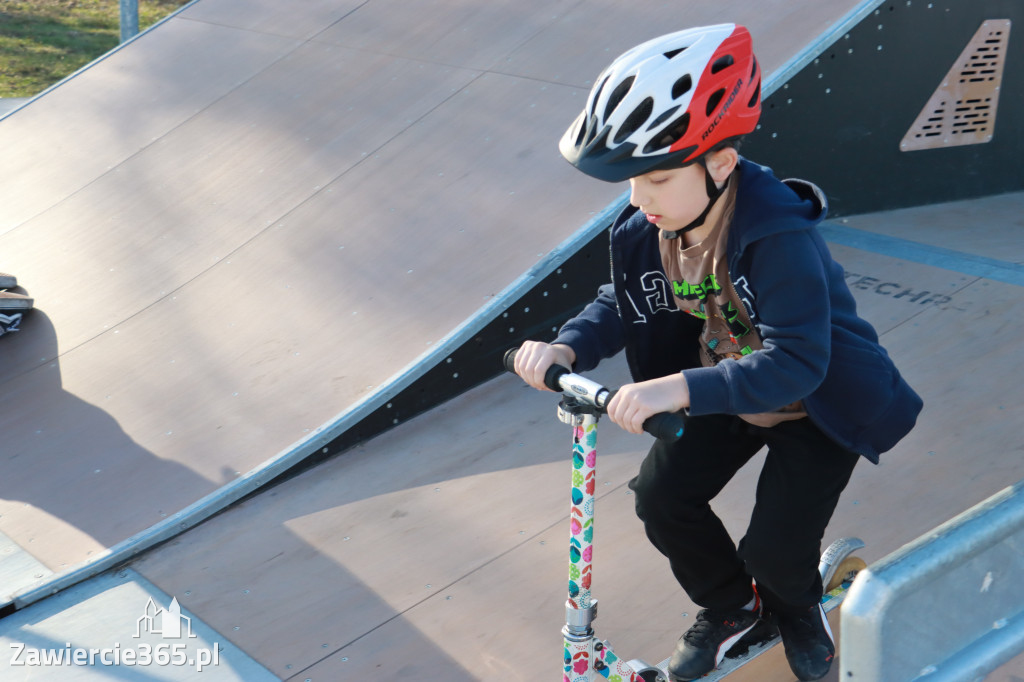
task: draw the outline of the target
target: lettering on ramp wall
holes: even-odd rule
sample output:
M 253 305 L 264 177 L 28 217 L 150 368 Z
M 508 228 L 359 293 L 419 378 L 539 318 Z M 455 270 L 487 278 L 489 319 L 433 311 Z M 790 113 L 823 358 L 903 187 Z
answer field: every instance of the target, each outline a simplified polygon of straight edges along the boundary
M 844 276 L 851 291 L 868 291 L 876 295 L 884 296 L 922 306 L 932 305 L 944 309 L 951 308 L 963 310 L 952 305 L 954 297 L 935 292 L 919 287 L 910 286 L 880 278 L 853 272 L 845 271 Z

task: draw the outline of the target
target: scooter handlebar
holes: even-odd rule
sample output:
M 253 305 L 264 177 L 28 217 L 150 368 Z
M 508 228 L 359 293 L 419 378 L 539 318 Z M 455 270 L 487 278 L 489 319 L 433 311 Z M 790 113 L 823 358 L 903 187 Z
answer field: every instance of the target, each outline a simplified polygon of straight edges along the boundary
M 551 390 L 573 396 L 596 407 L 602 412 L 606 412 L 606 407 L 618 389 L 610 390 L 580 375 L 572 373 L 569 369 L 559 365 L 552 365 L 545 374 L 544 383 Z M 651 416 L 643 424 L 644 430 L 655 437 L 670 442 L 678 440 L 684 432 L 686 417 L 681 413 L 662 412 Z M 514 364 L 517 348 L 511 348 L 504 355 L 503 363 L 506 370 L 515 374 Z

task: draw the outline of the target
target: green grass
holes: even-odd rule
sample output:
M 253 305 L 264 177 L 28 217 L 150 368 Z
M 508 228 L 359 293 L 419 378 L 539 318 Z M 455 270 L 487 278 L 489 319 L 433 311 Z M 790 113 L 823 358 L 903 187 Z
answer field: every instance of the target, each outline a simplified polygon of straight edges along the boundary
M 118 45 L 120 33 L 119 20 L 119 0 L 4 0 L 0 5 L 0 97 L 31 97 L 62 79 Z M 189 0 L 138 0 L 140 31 L 145 29 L 185 4 Z

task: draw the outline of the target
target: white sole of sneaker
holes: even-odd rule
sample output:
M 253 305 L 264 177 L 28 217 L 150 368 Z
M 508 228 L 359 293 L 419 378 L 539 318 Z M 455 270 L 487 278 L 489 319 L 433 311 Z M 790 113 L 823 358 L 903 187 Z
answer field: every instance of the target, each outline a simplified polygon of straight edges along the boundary
M 722 642 L 716 656 L 716 668 L 720 666 L 729 650 L 745 635 L 756 625 L 756 620 L 755 623 Z

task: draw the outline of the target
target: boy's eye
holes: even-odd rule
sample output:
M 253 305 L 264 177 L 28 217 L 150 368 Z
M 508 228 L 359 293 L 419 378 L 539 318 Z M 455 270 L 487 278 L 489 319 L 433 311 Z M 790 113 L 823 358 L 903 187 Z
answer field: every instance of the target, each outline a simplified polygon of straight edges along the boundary
M 657 185 L 664 184 L 669 179 L 665 177 L 660 177 L 662 178 L 651 178 L 650 180 L 651 184 Z

